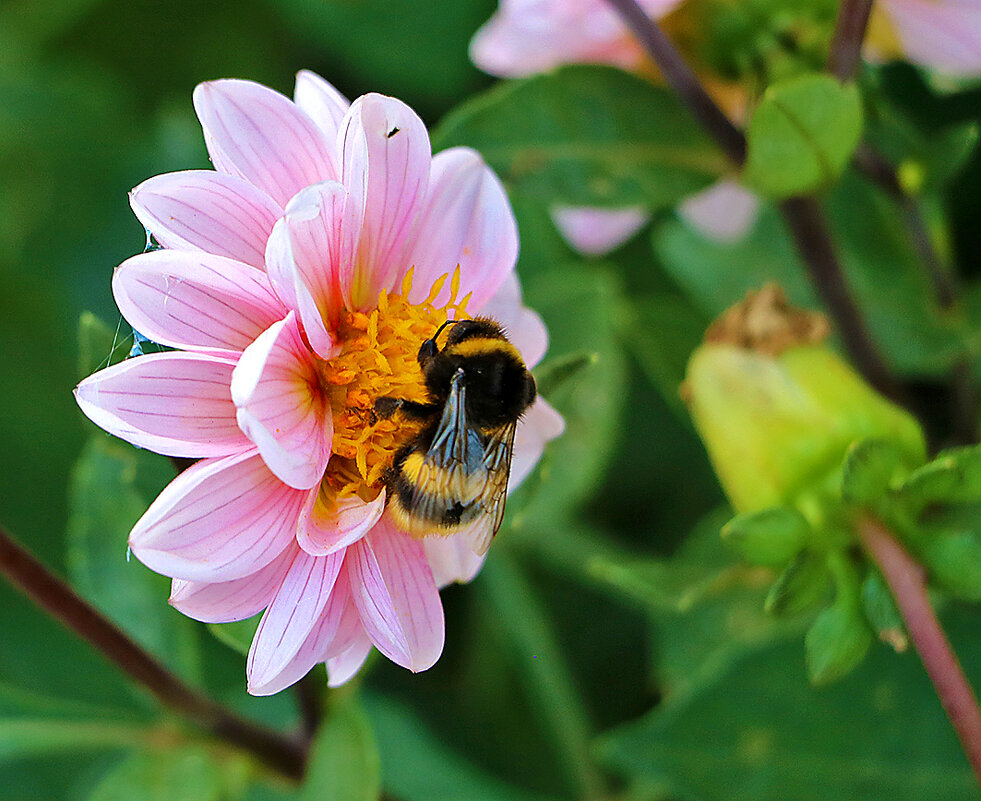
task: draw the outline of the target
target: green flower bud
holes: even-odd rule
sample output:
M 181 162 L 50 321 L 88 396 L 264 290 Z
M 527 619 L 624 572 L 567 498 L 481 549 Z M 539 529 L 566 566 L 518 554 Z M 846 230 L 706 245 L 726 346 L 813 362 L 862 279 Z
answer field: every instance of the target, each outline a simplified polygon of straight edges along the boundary
M 941 452 L 936 459 L 912 472 L 901 486 L 902 497 L 918 512 L 929 503 L 981 503 L 981 447 L 973 446 L 952 449 Z
M 707 332 L 706 339 L 690 358 L 683 394 L 724 489 L 737 512 L 749 512 L 775 506 L 792 506 L 802 489 L 824 482 L 840 465 L 848 447 L 858 439 L 879 438 L 893 441 L 912 463 L 925 460 L 925 439 L 917 421 L 905 411 L 879 395 L 834 352 L 823 344 L 829 329 L 824 316 L 789 307 L 781 289 L 771 284 L 726 312 Z
M 871 568 L 862 584 L 861 593 L 862 604 L 866 618 L 881 640 L 891 646 L 898 652 L 905 652 L 909 643 L 904 623 L 890 591 L 880 572 Z
M 810 524 L 797 510 L 779 507 L 736 516 L 721 529 L 722 538 L 730 545 L 748 562 L 764 566 L 782 566 L 802 549 L 808 540 L 811 533 Z
M 771 587 L 766 598 L 764 608 L 767 613 L 776 616 L 793 616 L 807 611 L 826 598 L 829 587 L 829 573 L 825 560 L 809 550 L 804 550 L 795 556 Z

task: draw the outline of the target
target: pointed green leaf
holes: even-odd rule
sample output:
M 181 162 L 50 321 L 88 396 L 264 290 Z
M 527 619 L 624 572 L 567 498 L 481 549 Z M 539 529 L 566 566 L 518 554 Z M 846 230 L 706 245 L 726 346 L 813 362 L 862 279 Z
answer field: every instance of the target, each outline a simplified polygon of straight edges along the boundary
M 318 732 L 311 751 L 310 763 L 300 797 L 305 801 L 377 801 L 381 792 L 380 760 L 370 724 L 356 696 L 350 692 L 342 692 L 332 699 L 326 719 Z
M 961 599 L 971 601 L 981 601 L 981 540 L 975 531 L 931 531 L 922 541 L 918 550 L 923 563 L 928 568 L 930 581 L 942 589 Z
M 87 801 L 177 801 L 219 801 L 223 794 L 221 773 L 209 754 L 203 749 L 182 748 L 180 749 L 138 753 L 126 759 L 101 779 L 88 797 Z
M 723 540 L 737 551 L 743 559 L 752 563 L 767 566 L 781 566 L 794 557 L 805 545 L 812 534 L 810 525 L 798 511 L 789 508 L 777 507 L 736 516 L 723 527 L 721 532 Z
M 865 439 L 853 444 L 846 454 L 842 469 L 841 495 L 846 502 L 869 505 L 873 505 L 880 502 L 895 482 L 906 472 L 908 461 L 904 448 L 894 441 L 882 439 Z
M 830 576 L 824 559 L 811 551 L 805 550 L 796 556 L 772 585 L 766 597 L 765 606 L 767 612 L 777 616 L 794 616 L 809 610 L 827 596 Z
M 909 502 L 915 512 L 932 503 L 981 503 L 981 446 L 971 446 L 942 451 L 934 460 L 911 473 L 900 488 L 903 498 Z

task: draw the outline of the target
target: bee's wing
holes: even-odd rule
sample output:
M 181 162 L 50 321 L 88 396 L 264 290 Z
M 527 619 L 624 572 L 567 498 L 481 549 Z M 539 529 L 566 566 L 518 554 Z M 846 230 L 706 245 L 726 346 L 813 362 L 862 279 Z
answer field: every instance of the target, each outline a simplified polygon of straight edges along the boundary
M 516 426 L 516 422 L 495 430 L 487 438 L 484 444 L 483 463 L 485 481 L 477 501 L 485 512 L 475 523 L 473 527 L 464 532 L 473 551 L 480 555 L 485 553 L 503 521 Z

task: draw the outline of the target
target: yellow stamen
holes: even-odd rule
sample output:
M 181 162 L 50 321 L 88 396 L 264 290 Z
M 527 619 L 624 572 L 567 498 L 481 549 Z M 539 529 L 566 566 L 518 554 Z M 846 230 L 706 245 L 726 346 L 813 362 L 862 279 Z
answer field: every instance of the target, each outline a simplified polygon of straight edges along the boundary
M 410 304 L 408 298 L 412 287 L 413 271 L 407 273 L 398 294 L 380 293 L 376 309 L 369 312 L 343 312 L 335 334 L 341 345 L 341 354 L 320 364 L 321 386 L 331 403 L 334 428 L 331 460 L 321 485 L 321 502 L 330 507 L 340 495 L 358 494 L 364 501 L 374 498 L 382 486 L 385 472 L 397 452 L 419 429 L 419 424 L 402 416 L 386 420 L 377 420 L 373 412 L 375 401 L 381 397 L 392 397 L 421 402 L 428 400 L 417 356 L 422 341 L 431 338 L 452 313 L 453 319 L 466 319 L 469 294 L 459 301 L 460 270 L 458 266 L 452 275 L 444 274 L 435 281 L 427 297 L 420 304 Z M 441 306 L 434 305 L 448 279 L 450 283 L 450 299 Z

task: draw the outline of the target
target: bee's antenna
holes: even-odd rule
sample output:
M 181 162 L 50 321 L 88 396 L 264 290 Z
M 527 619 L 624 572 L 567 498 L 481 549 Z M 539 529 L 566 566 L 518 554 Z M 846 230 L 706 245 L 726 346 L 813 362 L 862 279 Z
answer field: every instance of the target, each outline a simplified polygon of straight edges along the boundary
M 456 320 L 447 320 L 438 328 L 437 332 L 430 338 L 435 342 L 437 340 L 440 334 L 447 326 L 455 324 L 462 321 Z

